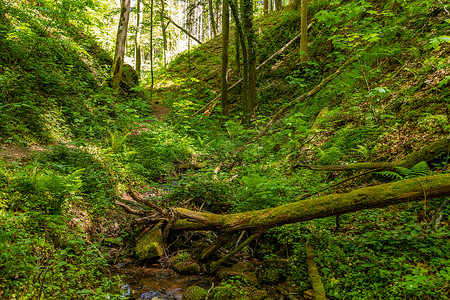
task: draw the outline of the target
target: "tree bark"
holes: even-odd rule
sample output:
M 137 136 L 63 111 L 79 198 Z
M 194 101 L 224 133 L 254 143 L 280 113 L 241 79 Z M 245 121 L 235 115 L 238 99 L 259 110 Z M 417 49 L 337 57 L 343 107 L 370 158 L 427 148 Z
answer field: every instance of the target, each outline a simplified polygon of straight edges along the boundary
M 136 13 L 136 23 L 135 44 L 135 68 L 138 78 L 139 82 L 140 81 L 141 75 L 141 25 L 141 16 L 143 16 L 142 11 L 142 5 L 141 0 L 137 0 Z
M 213 1 L 212 0 L 208 0 L 209 10 L 210 25 L 213 32 L 214 37 L 218 36 L 217 35 L 217 29 L 214 17 L 213 5 Z
M 253 28 L 253 5 L 251 0 L 243 0 L 243 22 L 244 32 L 247 37 L 248 75 L 248 87 L 243 87 L 248 89 L 248 96 L 247 103 L 244 104 L 244 122 L 249 123 L 254 116 L 257 102 L 256 85 L 256 51 L 255 47 L 256 41 L 255 34 Z
M 282 5 L 282 0 L 275 0 L 275 11 L 277 11 L 277 12 L 282 10 L 283 6 Z
M 222 15 L 222 57 L 221 80 L 221 87 L 222 85 L 221 92 L 221 101 L 224 115 L 228 115 L 228 96 L 227 91 L 228 87 L 227 80 L 228 58 L 229 34 L 229 0 L 223 0 Z
M 165 12 L 164 1 L 166 0 L 161 0 L 161 6 L 160 15 L 161 27 L 163 38 L 163 55 L 164 65 L 166 68 L 167 64 L 167 40 L 166 27 L 164 21 L 165 16 Z
M 152 101 L 153 96 L 154 84 L 154 66 L 153 47 L 153 31 L 154 25 L 153 27 L 154 15 L 154 0 L 151 0 L 150 9 L 150 58 L 151 78 L 151 92 L 150 96 Z
M 308 40 L 308 35 L 307 14 L 307 4 L 308 0 L 301 0 L 301 35 L 300 48 L 300 52 L 301 62 L 304 62 L 308 61 L 308 52 L 307 48 Z
M 269 2 L 268 0 L 264 0 L 263 3 L 263 11 L 264 15 L 268 14 L 269 10 Z
M 111 71 L 112 84 L 115 89 L 119 88 L 122 77 L 124 60 L 125 52 L 125 45 L 126 41 L 129 18 L 131 0 L 121 0 L 121 12 L 117 34 L 116 42 L 116 46 L 114 59 Z
M 236 25 L 236 29 L 238 33 L 238 36 L 242 50 L 243 64 L 243 78 L 238 82 L 243 82 L 243 85 L 241 97 L 241 101 L 244 107 L 248 101 L 248 92 L 247 88 L 248 84 L 248 55 L 246 43 L 243 29 L 240 21 L 238 12 L 237 1 L 234 4 L 233 0 L 230 0 L 229 5 L 230 3 L 230 8 Z M 231 86 L 228 90 L 232 90 Z M 245 106 L 244 109 L 245 111 Z
M 442 174 L 438 175 L 421 177 L 354 190 L 349 193 L 329 195 L 311 199 L 295 202 L 272 208 L 254 211 L 225 215 L 202 212 L 197 212 L 182 208 L 174 208 L 173 213 L 179 218 L 173 223 L 172 231 L 214 230 L 223 233 L 233 233 L 243 230 L 260 230 L 264 228 L 270 228 L 286 224 L 295 223 L 313 219 L 339 215 L 366 209 L 379 208 L 401 203 L 450 196 L 450 174 Z

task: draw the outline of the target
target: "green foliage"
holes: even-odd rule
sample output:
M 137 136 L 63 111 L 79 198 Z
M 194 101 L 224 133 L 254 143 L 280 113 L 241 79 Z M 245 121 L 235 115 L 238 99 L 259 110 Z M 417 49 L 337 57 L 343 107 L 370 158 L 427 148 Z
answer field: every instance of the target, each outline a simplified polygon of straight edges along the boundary
M 418 177 L 422 176 L 426 176 L 431 174 L 431 170 L 426 162 L 422 161 L 415 165 L 409 169 L 405 167 L 395 167 L 395 172 L 393 171 L 388 171 L 376 172 L 376 174 L 378 174 L 393 180 L 401 180 L 405 179 Z

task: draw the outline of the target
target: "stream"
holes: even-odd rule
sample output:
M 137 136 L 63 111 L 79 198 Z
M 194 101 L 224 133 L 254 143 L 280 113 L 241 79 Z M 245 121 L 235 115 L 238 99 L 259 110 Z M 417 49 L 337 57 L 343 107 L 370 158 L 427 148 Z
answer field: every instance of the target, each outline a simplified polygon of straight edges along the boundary
M 193 285 L 197 285 L 207 290 L 213 285 L 214 278 L 197 275 L 181 275 L 168 268 L 164 268 L 158 264 L 151 264 L 142 266 L 133 264 L 120 264 L 112 270 L 115 275 L 124 275 L 125 279 L 125 283 L 122 289 L 122 299 L 129 299 L 138 300 L 142 299 L 165 300 L 169 300 L 182 299 L 183 292 L 189 287 Z

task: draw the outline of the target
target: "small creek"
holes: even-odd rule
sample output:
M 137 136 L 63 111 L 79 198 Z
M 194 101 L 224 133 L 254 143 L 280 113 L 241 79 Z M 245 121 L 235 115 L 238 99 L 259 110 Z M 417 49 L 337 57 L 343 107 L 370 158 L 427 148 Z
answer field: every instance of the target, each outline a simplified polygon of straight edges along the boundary
M 125 284 L 122 289 L 123 295 L 123 299 L 134 299 L 132 300 L 148 299 L 169 300 L 182 299 L 183 292 L 189 287 L 193 285 L 198 285 L 208 290 L 213 285 L 214 277 L 207 277 L 199 275 L 181 275 L 168 268 L 164 268 L 158 264 L 145 265 L 143 266 L 131 264 L 123 265 L 120 264 L 112 270 L 114 274 L 125 275 Z

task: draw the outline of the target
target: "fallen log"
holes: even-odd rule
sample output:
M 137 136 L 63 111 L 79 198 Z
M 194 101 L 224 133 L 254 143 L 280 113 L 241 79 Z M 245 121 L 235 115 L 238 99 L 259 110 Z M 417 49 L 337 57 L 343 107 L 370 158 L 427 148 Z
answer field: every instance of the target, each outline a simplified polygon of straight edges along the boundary
M 233 233 L 243 230 L 260 230 L 264 228 L 270 228 L 286 224 L 344 214 L 366 209 L 379 208 L 406 202 L 419 201 L 425 198 L 430 199 L 440 197 L 450 196 L 450 174 L 441 174 L 439 175 L 421 177 L 354 190 L 348 193 L 329 195 L 311 199 L 295 202 L 272 208 L 225 215 L 194 211 L 183 208 L 174 208 L 173 211 L 177 218 L 170 228 L 172 232 L 182 231 L 213 230 L 223 233 Z

